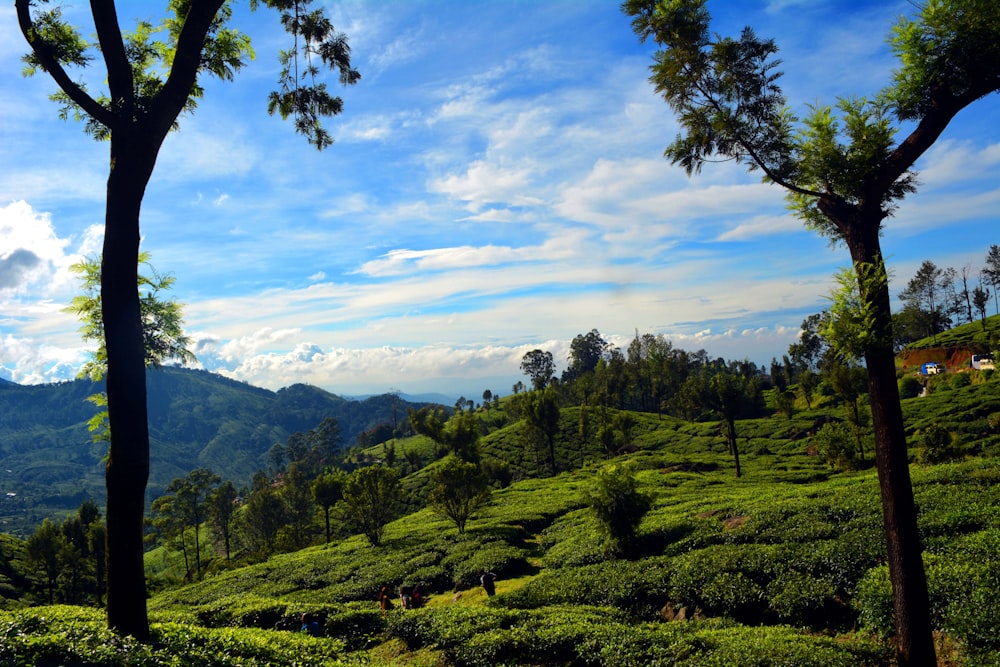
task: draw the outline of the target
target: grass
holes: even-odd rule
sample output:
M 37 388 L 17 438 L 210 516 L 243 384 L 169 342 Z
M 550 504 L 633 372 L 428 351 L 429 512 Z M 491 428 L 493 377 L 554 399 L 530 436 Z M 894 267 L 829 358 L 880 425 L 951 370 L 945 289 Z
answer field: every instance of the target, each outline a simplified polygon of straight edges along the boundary
M 524 478 L 494 493 L 494 502 L 471 521 L 465 535 L 425 508 L 410 513 L 387 526 L 383 547 L 373 548 L 360 535 L 270 558 L 267 562 L 215 573 L 201 582 L 159 590 L 148 603 L 152 620 L 164 634 L 163 650 L 201 660 L 179 644 L 182 637 L 216 647 L 247 641 L 240 665 L 266 664 L 271 651 L 308 655 L 312 645 L 292 633 L 302 612 L 316 614 L 337 650 L 315 655 L 318 664 L 473 665 L 514 664 L 630 665 L 653 664 L 689 667 L 727 664 L 831 666 L 888 666 L 891 624 L 877 479 L 872 468 L 840 473 L 810 453 L 807 432 L 832 409 L 826 408 L 738 423 L 745 475 L 738 479 L 716 425 L 639 414 L 633 440 L 641 449 L 632 455 L 641 489 L 655 498 L 653 508 L 642 522 L 636 551 L 623 559 L 604 543 L 583 498 L 595 472 L 607 460 L 594 445 L 577 446 L 569 437 L 559 443 L 561 461 L 583 452 L 584 465 L 547 478 Z M 1000 618 L 989 598 L 1000 584 L 1000 456 L 992 416 L 1000 413 L 1000 381 L 986 374 L 966 387 L 944 387 L 903 403 L 912 445 L 929 424 L 942 425 L 962 440 L 969 456 L 963 461 L 911 468 L 927 562 L 934 617 L 940 636 L 967 666 L 1000 662 Z M 14 654 L 27 665 L 35 642 L 81 624 L 97 629 L 101 615 L 77 617 L 58 608 L 43 625 L 40 610 L 0 613 L 0 627 L 19 634 Z M 430 594 L 425 609 L 381 614 L 374 599 L 380 585 L 423 584 Z M 483 439 L 484 454 L 523 466 L 532 453 L 515 452 L 515 427 L 506 427 Z M 477 581 L 480 567 L 498 573 L 496 598 L 488 600 Z M 99 646 L 88 644 L 63 664 L 99 664 Z M 123 647 L 107 664 L 129 664 L 137 649 Z M 161 664 L 155 655 L 133 664 Z

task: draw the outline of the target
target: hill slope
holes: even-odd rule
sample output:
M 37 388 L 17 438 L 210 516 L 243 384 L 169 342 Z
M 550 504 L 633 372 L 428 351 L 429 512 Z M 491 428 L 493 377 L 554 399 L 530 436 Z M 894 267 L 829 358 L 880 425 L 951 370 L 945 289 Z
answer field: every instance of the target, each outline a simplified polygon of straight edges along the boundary
M 148 497 L 157 497 L 172 480 L 198 467 L 206 467 L 239 485 L 247 482 L 255 471 L 267 467 L 266 454 L 275 443 L 284 444 L 292 433 L 312 429 L 327 417 L 337 418 L 345 446 L 353 445 L 360 433 L 381 423 L 392 422 L 394 413 L 404 416 L 407 407 L 419 406 L 390 395 L 376 396 L 360 401 L 348 400 L 315 387 L 299 384 L 273 392 L 202 371 L 176 368 L 165 368 L 147 373 L 151 460 Z M 0 384 L 0 531 L 21 534 L 26 526 L 31 531 L 42 519 L 76 507 L 89 496 L 101 503 L 104 496 L 103 458 L 107 445 L 93 442 L 86 424 L 97 410 L 85 397 L 103 390 L 102 385 L 83 380 L 44 385 Z
M 218 571 L 201 582 L 156 593 L 150 603 L 151 617 L 208 627 L 294 628 L 301 612 L 313 613 L 328 637 L 335 637 L 373 665 L 473 665 L 497 663 L 547 665 L 793 665 L 817 667 L 887 667 L 891 650 L 878 638 L 891 630 L 891 609 L 876 471 L 836 472 L 813 454 L 806 431 L 821 418 L 838 416 L 840 408 L 740 421 L 741 439 L 745 437 L 744 477 L 737 479 L 717 425 L 637 414 L 633 441 L 639 450 L 616 459 L 633 464 L 641 490 L 653 499 L 653 509 L 643 520 L 637 545 L 626 559 L 610 549 L 586 503 L 596 471 L 605 462 L 598 448 L 559 443 L 565 471 L 551 477 L 529 478 L 533 454 L 505 428 L 492 433 L 481 444 L 484 455 L 507 458 L 525 478 L 494 493 L 494 503 L 475 517 L 464 534 L 428 509 L 414 508 L 388 526 L 382 545 L 375 549 L 357 535 L 239 569 Z M 1000 571 L 994 556 L 1000 536 L 1000 438 L 989 417 L 1000 413 L 1000 381 L 986 380 L 978 384 L 942 385 L 927 396 L 903 401 L 912 446 L 919 448 L 921 431 L 933 423 L 954 433 L 969 456 L 962 462 L 912 468 L 934 612 L 942 646 L 954 646 L 966 664 L 998 664 L 997 618 L 990 603 Z M 380 585 L 419 584 L 431 595 L 425 609 L 380 613 L 374 600 Z M 477 584 L 480 568 L 498 573 L 497 596 L 489 600 Z M 423 469 L 403 478 L 408 492 L 417 487 Z M 563 411 L 567 426 L 575 423 L 572 411 Z

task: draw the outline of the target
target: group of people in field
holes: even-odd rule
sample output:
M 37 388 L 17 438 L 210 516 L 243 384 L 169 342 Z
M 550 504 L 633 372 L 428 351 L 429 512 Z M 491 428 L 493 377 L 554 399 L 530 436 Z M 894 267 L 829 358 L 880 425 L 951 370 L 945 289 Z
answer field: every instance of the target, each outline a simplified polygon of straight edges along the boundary
M 404 585 L 399 586 L 399 603 L 402 609 L 416 609 L 425 605 L 426 599 L 420 584 L 414 585 Z M 316 636 L 322 636 L 322 627 L 313 614 L 307 612 L 301 615 L 300 633 Z M 495 595 L 495 586 L 496 574 L 484 569 L 479 572 L 480 584 L 490 599 Z M 393 608 L 392 591 L 390 585 L 382 585 L 378 595 L 378 602 L 383 615 L 387 614 L 389 609 Z
M 402 609 L 416 609 L 421 607 L 427 602 L 420 584 L 411 586 L 404 584 L 399 587 L 399 603 Z M 480 583 L 489 598 L 495 596 L 495 586 L 496 574 L 483 568 L 480 572 Z M 378 603 L 384 616 L 393 606 L 392 588 L 388 585 L 383 585 L 380 589 L 378 596 Z

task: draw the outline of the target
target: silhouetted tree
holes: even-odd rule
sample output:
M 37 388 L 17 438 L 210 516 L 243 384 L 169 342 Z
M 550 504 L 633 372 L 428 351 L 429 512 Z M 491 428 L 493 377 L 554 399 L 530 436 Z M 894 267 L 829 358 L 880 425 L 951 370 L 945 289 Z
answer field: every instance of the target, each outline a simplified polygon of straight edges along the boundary
M 20 29 L 32 51 L 25 57 L 28 75 L 44 70 L 60 88 L 54 97 L 62 106 L 62 113 L 84 119 L 86 132 L 110 144 L 110 165 L 107 186 L 101 296 L 108 371 L 106 386 L 111 437 L 107 468 L 108 625 L 113 630 L 145 640 L 149 637 L 143 557 L 144 498 L 149 471 L 149 453 L 142 312 L 135 281 L 138 270 L 140 209 L 160 148 L 182 112 L 192 110 L 204 90 L 199 77 L 206 74 L 230 80 L 251 54 L 249 38 L 229 26 L 233 8 L 223 0 L 194 0 L 170 3 L 171 16 L 164 20 L 164 31 L 151 30 L 144 22 L 133 32 L 122 32 L 114 1 L 90 3 L 96 42 L 88 43 L 77 29 L 64 20 L 60 7 L 26 0 L 14 1 Z M 353 84 L 361 77 L 351 66 L 347 39 L 336 31 L 321 11 L 304 12 L 309 0 L 264 0 L 263 4 L 280 10 L 284 27 L 296 39 L 293 48 L 281 54 L 283 66 L 278 90 L 270 94 L 268 112 L 294 117 L 296 129 L 320 149 L 333 142 L 319 120 L 342 111 L 342 101 L 328 94 L 324 83 L 313 83 L 319 63 L 340 71 L 340 83 Z M 107 93 L 94 96 L 78 82 L 74 70 L 96 62 L 105 64 Z M 299 54 L 309 62 L 298 79 Z

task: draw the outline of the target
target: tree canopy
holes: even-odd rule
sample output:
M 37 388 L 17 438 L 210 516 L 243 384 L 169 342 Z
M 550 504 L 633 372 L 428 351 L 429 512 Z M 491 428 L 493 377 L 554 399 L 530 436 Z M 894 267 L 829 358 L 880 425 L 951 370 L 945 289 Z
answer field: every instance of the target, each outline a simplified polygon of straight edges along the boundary
M 906 666 L 935 664 L 927 590 L 908 468 L 905 437 L 894 368 L 892 323 L 887 279 L 862 275 L 870 267 L 885 272 L 879 237 L 884 220 L 893 214 L 900 200 L 916 190 L 915 162 L 937 141 L 955 115 L 975 101 L 1000 89 L 1000 5 L 990 0 L 926 0 L 913 18 L 904 17 L 890 30 L 889 45 L 900 62 L 890 85 L 873 95 L 844 97 L 834 105 L 814 104 L 801 120 L 788 106 L 780 85 L 776 42 L 758 37 L 749 26 L 737 38 L 712 35 L 707 0 L 625 0 L 622 6 L 640 40 L 653 39 L 660 48 L 655 54 L 651 80 L 679 120 L 680 132 L 664 153 L 691 175 L 717 159 L 735 161 L 785 189 L 789 205 L 811 229 L 847 247 L 859 277 L 860 299 L 873 324 L 864 354 L 867 368 L 894 603 L 899 664 Z M 900 141 L 896 135 L 905 128 L 910 132 Z
M 107 468 L 108 625 L 114 630 L 144 640 L 149 637 L 142 552 L 144 496 L 149 473 L 149 438 L 146 401 L 143 314 L 136 285 L 139 257 L 139 216 L 144 194 L 166 135 L 178 126 L 179 115 L 192 111 L 203 94 L 202 75 L 231 80 L 252 55 L 249 38 L 232 26 L 232 6 L 224 0 L 170 0 L 160 24 L 141 19 L 130 32 L 121 27 L 115 2 L 91 2 L 94 42 L 84 37 L 84 31 L 66 21 L 59 6 L 31 0 L 14 1 L 20 30 L 31 50 L 24 58 L 26 76 L 45 71 L 59 88 L 52 97 L 60 106 L 60 116 L 81 119 L 88 134 L 110 143 L 101 274 L 101 309 L 107 355 L 107 400 L 111 437 Z M 342 100 L 329 94 L 320 76 L 321 66 L 338 71 L 341 84 L 355 84 L 361 77 L 351 65 L 347 38 L 335 30 L 322 9 L 309 11 L 311 0 L 264 0 L 262 4 L 279 12 L 282 25 L 292 38 L 292 46 L 278 55 L 283 67 L 276 89 L 268 99 L 268 111 L 294 117 L 295 129 L 320 150 L 333 142 L 320 120 L 342 111 Z M 75 78 L 94 63 L 104 63 L 106 90 L 94 93 Z M 250 0 L 251 9 L 262 3 Z

